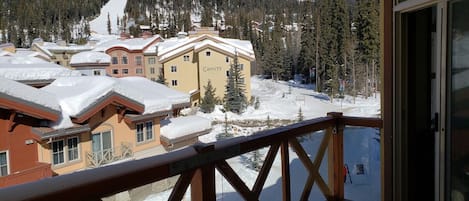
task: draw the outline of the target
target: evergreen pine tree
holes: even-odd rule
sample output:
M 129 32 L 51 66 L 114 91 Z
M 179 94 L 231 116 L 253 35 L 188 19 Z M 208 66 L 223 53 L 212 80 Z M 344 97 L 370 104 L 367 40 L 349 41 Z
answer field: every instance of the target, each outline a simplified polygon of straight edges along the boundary
M 364 69 L 360 70 L 363 80 L 360 85 L 363 86 L 366 97 L 370 96 L 370 85 L 369 80 L 372 80 L 372 85 L 374 85 L 375 80 L 370 79 L 370 77 L 378 77 L 375 75 L 370 75 L 370 70 L 372 74 L 378 74 L 378 69 L 376 64 L 379 58 L 379 37 L 378 24 L 379 20 L 378 15 L 378 7 L 374 0 L 365 0 L 357 2 L 358 9 L 357 19 L 355 20 L 357 25 L 357 44 L 358 54 L 359 60 Z
M 156 82 L 157 82 L 164 85 L 168 85 L 167 81 L 166 83 L 166 78 L 164 76 L 163 72 L 160 72 L 158 75 Z
M 258 171 L 262 168 L 263 160 L 260 153 L 259 149 L 252 152 L 251 153 L 251 157 L 248 158 L 249 165 L 253 170 Z
M 204 96 L 201 101 L 200 107 L 201 111 L 205 113 L 209 113 L 213 112 L 215 107 L 216 101 L 215 93 L 216 89 L 212 86 L 210 79 L 205 87 L 204 85 L 204 87 L 205 91 Z
M 267 116 L 266 125 L 269 130 L 272 126 L 272 123 L 270 117 L 270 115 Z
M 111 28 L 111 24 L 110 15 L 108 11 L 107 18 L 107 30 L 108 34 L 111 34 L 111 30 L 112 32 Z
M 238 114 L 243 112 L 247 106 L 247 99 L 245 96 L 245 91 L 244 78 L 241 72 L 240 64 L 239 63 L 237 53 L 234 58 L 233 62 L 230 67 L 229 74 L 227 81 L 225 94 L 224 99 L 224 105 L 225 111 L 230 111 Z
M 298 113 L 297 122 L 300 122 L 304 120 L 304 118 L 301 107 L 300 106 Z

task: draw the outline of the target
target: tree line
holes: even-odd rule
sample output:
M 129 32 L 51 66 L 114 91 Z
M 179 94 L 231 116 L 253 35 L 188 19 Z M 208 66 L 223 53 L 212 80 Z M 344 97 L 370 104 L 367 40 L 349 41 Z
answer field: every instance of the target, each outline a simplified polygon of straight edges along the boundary
M 379 88 L 379 0 L 317 0 L 313 1 L 283 0 L 252 0 L 248 1 L 238 0 L 225 1 L 219 0 L 178 0 L 174 1 L 162 0 L 129 0 L 126 9 L 128 19 L 133 19 L 136 24 L 154 25 L 154 32 L 165 37 L 174 37 L 178 31 L 190 31 L 194 16 L 198 16 L 200 25 L 214 27 L 219 30 L 222 37 L 235 38 L 252 41 L 257 60 L 257 67 L 254 73 L 266 75 L 276 80 L 290 80 L 295 75 L 302 74 L 306 83 L 315 83 L 318 91 L 328 93 L 331 98 L 338 97 L 344 94 L 369 96 Z M 155 28 L 161 24 L 167 25 L 166 29 Z
M 303 74 L 306 83 L 316 83 L 317 90 L 328 93 L 332 98 L 345 94 L 370 96 L 380 85 L 378 77 L 379 73 L 379 0 L 307 0 L 301 1 L 293 0 L 138 0 L 128 0 L 125 10 L 125 15 L 117 19 L 108 19 L 108 25 L 111 20 L 117 20 L 121 30 L 136 36 L 140 31 L 137 25 L 150 25 L 154 33 L 171 38 L 181 31 L 190 31 L 194 22 L 204 26 L 216 27 L 222 37 L 234 38 L 251 41 L 255 50 L 257 63 L 253 73 L 266 75 L 276 80 L 291 80 L 294 75 Z M 89 21 L 98 16 L 100 9 L 109 0 L 90 0 L 72 1 L 50 0 L 2 0 L 0 4 L 0 21 L 1 43 L 10 42 L 19 47 L 28 47 L 34 38 L 42 38 L 46 41 L 64 40 L 68 42 L 84 43 L 90 34 Z
M 34 39 L 39 37 L 47 41 L 63 40 L 76 43 L 85 42 L 90 33 L 89 23 L 93 18 L 98 17 L 101 7 L 110 0 L 85 0 L 75 1 L 53 0 L 2 0 L 0 3 L 0 26 L 1 38 L 0 43 L 12 43 L 17 47 L 29 47 Z

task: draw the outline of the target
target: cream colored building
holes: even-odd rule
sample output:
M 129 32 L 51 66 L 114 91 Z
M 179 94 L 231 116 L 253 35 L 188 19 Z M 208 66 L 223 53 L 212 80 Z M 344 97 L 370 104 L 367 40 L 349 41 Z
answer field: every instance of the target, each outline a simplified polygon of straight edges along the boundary
M 252 44 L 248 41 L 222 38 L 215 35 L 202 34 L 200 35 L 191 35 L 188 37 L 180 36 L 176 38 L 171 38 L 157 44 L 154 50 L 157 52 L 158 61 L 162 65 L 164 77 L 168 86 L 174 89 L 191 94 L 191 98 L 193 106 L 197 105 L 200 99 L 204 95 L 205 91 L 204 86 L 206 86 L 209 79 L 216 90 L 216 96 L 221 100 L 223 99 L 230 68 L 236 56 L 238 57 L 238 62 L 242 70 L 241 72 L 244 79 L 246 94 L 245 94 L 249 101 L 251 97 L 251 86 L 250 82 L 251 72 L 251 65 L 255 60 Z M 151 79 L 150 75 L 146 76 Z

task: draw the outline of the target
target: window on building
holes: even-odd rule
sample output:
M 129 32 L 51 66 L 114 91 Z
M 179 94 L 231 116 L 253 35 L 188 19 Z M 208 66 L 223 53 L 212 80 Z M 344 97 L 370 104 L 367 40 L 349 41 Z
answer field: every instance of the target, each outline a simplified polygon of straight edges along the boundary
M 229 63 L 229 58 L 228 55 L 225 59 L 226 63 Z
M 65 162 L 64 147 L 64 142 L 63 140 L 60 140 L 52 142 L 52 151 L 53 165 L 56 165 L 61 164 Z
M 112 64 L 118 64 L 118 58 L 116 57 L 112 57 Z
M 150 72 L 151 74 L 155 74 L 155 68 L 151 67 L 153 68 L 150 68 Z
M 206 51 L 206 56 L 211 56 L 211 52 L 210 51 Z
M 152 140 L 153 138 L 153 122 L 151 121 L 147 122 L 146 121 L 145 126 L 146 140 Z
M 137 124 L 136 125 L 136 135 L 137 143 L 144 142 L 144 132 L 143 134 L 144 127 L 143 123 L 139 123 Z
M 189 55 L 185 55 L 183 56 L 184 60 L 185 61 L 189 61 L 190 60 Z
M 122 72 L 124 74 L 128 74 L 128 69 L 123 69 Z
M 128 64 L 128 60 L 127 56 L 123 56 L 122 59 L 122 64 Z
M 151 121 L 147 121 L 149 122 L 141 123 L 137 123 L 136 126 L 136 133 L 137 143 L 141 143 L 147 141 L 153 140 L 153 122 Z
M 156 62 L 155 58 L 151 57 L 153 58 L 148 58 L 148 63 L 151 64 L 155 64 Z
M 226 76 L 229 77 L 230 73 L 230 71 L 228 69 L 226 72 Z
M 143 74 L 143 69 L 141 68 L 137 68 L 136 70 L 136 74 Z
M 135 57 L 136 63 L 136 65 L 141 66 L 142 64 L 142 57 L 141 56 L 137 56 Z
M 113 69 L 112 72 L 112 74 L 119 74 L 119 70 L 117 69 Z
M 171 66 L 171 72 L 177 72 L 177 66 Z
M 0 176 L 5 176 L 9 174 L 9 168 L 8 163 L 9 165 L 8 157 L 8 153 L 7 151 L 3 151 L 1 152 L 0 153 Z
M 101 75 L 101 71 L 99 70 L 93 70 L 93 75 L 97 76 Z
M 68 157 L 68 161 L 78 160 L 79 158 L 79 151 L 78 147 L 79 141 L 78 137 L 72 137 L 67 139 L 67 145 Z
M 244 64 L 239 64 L 239 70 L 243 70 L 244 68 Z
M 172 86 L 177 86 L 178 85 L 177 80 L 172 80 Z
M 239 80 L 239 83 L 243 83 L 244 85 L 244 78 L 239 78 L 238 82 Z

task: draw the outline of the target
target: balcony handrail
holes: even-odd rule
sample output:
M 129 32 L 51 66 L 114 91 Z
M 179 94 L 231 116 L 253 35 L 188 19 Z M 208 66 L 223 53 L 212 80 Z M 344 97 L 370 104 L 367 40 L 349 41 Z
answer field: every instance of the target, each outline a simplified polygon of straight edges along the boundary
M 185 185 L 192 178 L 195 170 L 212 166 L 212 170 L 216 166 L 221 169 L 226 165 L 224 160 L 261 148 L 269 146 L 282 148 L 282 156 L 288 148 L 288 140 L 313 132 L 345 125 L 382 128 L 382 120 L 377 118 L 346 117 L 331 112 L 328 116 L 304 121 L 294 124 L 270 130 L 262 131 L 249 136 L 233 138 L 208 144 L 203 143 L 165 154 L 127 162 L 50 178 L 43 179 L 39 181 L 0 189 L 0 197 L 5 200 L 96 200 L 144 185 L 177 175 L 181 174 L 180 180 L 185 180 Z M 177 189 L 176 195 L 185 192 L 185 189 Z M 226 172 L 230 172 L 225 167 Z

